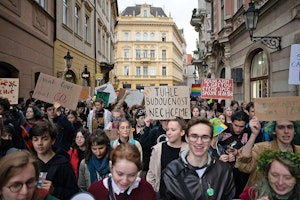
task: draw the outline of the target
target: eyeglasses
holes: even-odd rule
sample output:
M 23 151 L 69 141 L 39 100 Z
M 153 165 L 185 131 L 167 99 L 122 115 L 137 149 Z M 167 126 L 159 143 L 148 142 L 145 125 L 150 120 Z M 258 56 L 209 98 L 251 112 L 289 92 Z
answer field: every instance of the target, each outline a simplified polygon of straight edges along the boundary
M 143 109 L 139 110 L 139 112 L 137 114 L 137 116 L 141 115 L 145 115 L 146 111 Z
M 210 142 L 211 138 L 211 136 L 205 135 L 200 136 L 196 134 L 192 134 L 188 136 L 191 142 L 195 142 L 198 141 L 199 138 L 201 138 L 201 141 L 205 143 Z
M 35 188 L 37 185 L 37 180 L 34 178 L 29 180 L 25 183 L 17 182 L 8 187 L 9 188 L 11 192 L 16 193 L 20 191 L 23 187 L 24 183 L 27 187 L 28 188 Z
M 116 121 L 120 122 L 121 120 L 121 118 L 118 118 L 112 117 L 112 121 Z

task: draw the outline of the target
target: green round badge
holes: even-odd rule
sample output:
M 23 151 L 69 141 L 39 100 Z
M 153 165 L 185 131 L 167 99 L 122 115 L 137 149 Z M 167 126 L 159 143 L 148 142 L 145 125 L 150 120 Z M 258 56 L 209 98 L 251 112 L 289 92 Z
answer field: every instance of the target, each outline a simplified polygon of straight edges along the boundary
M 207 191 L 207 195 L 209 196 L 213 196 L 214 194 L 214 189 L 212 188 L 208 188 Z

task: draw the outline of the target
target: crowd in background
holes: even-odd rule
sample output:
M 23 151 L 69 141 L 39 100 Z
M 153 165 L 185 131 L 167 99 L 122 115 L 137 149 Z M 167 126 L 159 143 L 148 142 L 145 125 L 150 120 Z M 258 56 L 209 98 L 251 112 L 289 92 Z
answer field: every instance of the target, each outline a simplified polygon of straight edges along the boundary
M 20 98 L 17 105 L 10 105 L 8 99 L 0 98 L 0 179 L 5 181 L 0 184 L 0 199 L 17 199 L 13 196 L 5 195 L 10 192 L 19 196 L 26 184 L 27 189 L 33 188 L 30 199 L 40 196 L 40 190 L 44 188 L 42 198 L 70 199 L 79 192 L 89 192 L 97 199 L 223 199 L 281 199 L 300 199 L 300 170 L 299 159 L 295 161 L 288 158 L 299 158 L 300 148 L 300 125 L 298 121 L 281 120 L 275 121 L 260 121 L 255 115 L 254 102 L 240 102 L 233 100 L 229 106 L 225 106 L 224 101 L 191 97 L 191 119 L 184 119 L 177 117 L 170 119 L 153 120 L 149 118 L 142 104 L 129 107 L 124 99 L 128 93 L 117 102 L 104 107 L 104 100 L 97 98 L 78 103 L 75 110 L 64 108 L 57 103 L 50 104 L 33 98 L 31 91 L 27 100 Z M 29 170 L 25 167 L 32 164 L 34 171 L 32 176 L 24 182 L 14 182 L 9 186 L 11 179 L 2 177 L 5 168 L 1 169 L 5 159 L 11 159 L 10 154 L 28 158 L 24 164 L 19 163 L 23 171 Z M 263 169 L 258 162 L 266 150 L 272 150 L 281 154 L 269 153 L 270 158 Z M 216 119 L 227 128 L 217 133 L 211 120 Z M 40 180 L 43 173 L 45 180 L 35 192 L 36 179 Z M 22 155 L 19 150 L 27 151 Z M 5 186 L 11 190 L 5 192 Z M 19 164 L 11 163 L 11 167 Z M 260 171 L 255 170 L 260 167 Z

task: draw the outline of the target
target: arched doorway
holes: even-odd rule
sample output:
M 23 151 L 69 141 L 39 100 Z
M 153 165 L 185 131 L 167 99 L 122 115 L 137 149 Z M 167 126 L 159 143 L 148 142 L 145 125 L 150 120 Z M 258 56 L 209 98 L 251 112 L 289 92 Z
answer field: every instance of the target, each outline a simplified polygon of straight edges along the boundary
M 0 62 L 0 78 L 19 78 L 19 72 L 15 67 L 8 63 L 4 62 Z

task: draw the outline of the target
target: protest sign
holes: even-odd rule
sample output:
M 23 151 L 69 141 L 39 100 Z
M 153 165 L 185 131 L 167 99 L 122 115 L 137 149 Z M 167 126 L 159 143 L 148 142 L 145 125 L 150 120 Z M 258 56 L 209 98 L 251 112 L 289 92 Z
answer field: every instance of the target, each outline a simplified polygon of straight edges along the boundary
M 0 78 L 0 97 L 8 99 L 10 104 L 18 104 L 19 85 L 19 79 L 17 78 Z
M 288 84 L 291 84 L 300 85 L 300 44 L 293 44 L 292 46 L 291 44 L 290 62 L 289 71 L 289 75 Z
M 201 84 L 192 84 L 191 95 L 191 96 L 196 97 L 201 96 Z
M 204 79 L 202 80 L 201 89 L 201 98 L 212 99 L 233 99 L 233 80 L 231 79 L 214 79 L 208 78 L 210 79 Z
M 270 98 L 255 98 L 254 100 L 255 114 L 258 118 L 258 119 L 262 121 L 279 120 L 300 120 L 300 97 L 274 97 Z
M 104 107 L 107 107 L 109 103 L 109 101 L 110 93 L 104 92 L 97 92 L 96 97 L 97 98 L 98 98 L 102 99 L 104 103 Z
M 138 104 L 136 105 L 141 105 L 144 97 L 144 93 L 143 93 L 139 91 L 130 91 L 129 94 L 126 95 L 125 100 L 125 101 L 129 107 L 133 107 L 131 106 Z
M 117 99 L 117 96 L 113 86 L 111 83 L 107 83 L 100 86 L 96 87 L 95 88 L 95 94 L 96 96 L 99 92 L 103 92 L 111 94 L 109 95 L 108 104 L 111 103 L 115 103 Z
M 159 86 L 155 87 L 145 87 L 144 92 L 144 99 L 146 112 L 150 119 L 161 120 L 169 119 L 173 119 L 177 116 L 186 119 L 190 119 L 191 117 L 190 105 L 189 88 L 186 86 Z
M 55 77 L 41 73 L 38 80 L 32 97 L 42 101 L 50 103 L 58 102 L 61 106 L 74 110 L 76 109 L 80 94 L 82 90 L 82 87 L 80 86 L 64 80 L 59 79 Z
M 82 88 L 79 99 L 80 101 L 84 101 L 93 96 L 94 96 L 93 92 L 93 88 L 85 86 L 83 87 Z

